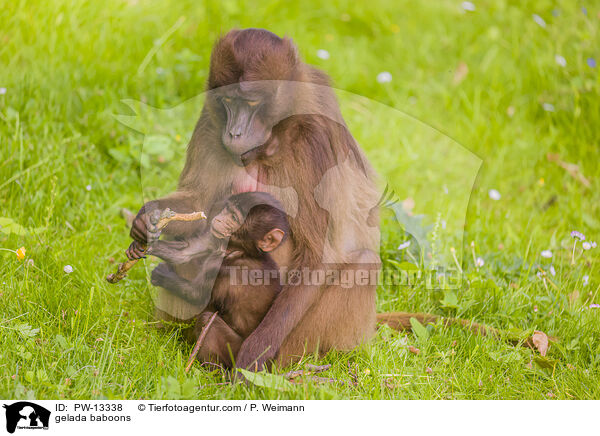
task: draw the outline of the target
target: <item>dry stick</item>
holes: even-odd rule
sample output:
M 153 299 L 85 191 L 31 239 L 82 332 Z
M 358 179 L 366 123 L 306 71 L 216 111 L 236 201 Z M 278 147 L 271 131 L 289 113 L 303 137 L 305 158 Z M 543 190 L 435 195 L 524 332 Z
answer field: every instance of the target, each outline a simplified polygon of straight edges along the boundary
M 352 385 L 353 383 L 333 378 L 315 376 L 314 374 L 320 373 L 326 371 L 331 368 L 331 364 L 321 365 L 315 365 L 307 364 L 306 369 L 300 370 L 296 370 L 288 372 L 282 375 L 286 378 L 292 383 L 296 384 L 305 381 L 311 381 L 319 384 L 328 383 L 340 383 L 345 384 Z
M 291 371 L 283 374 L 284 377 L 290 380 L 300 377 L 307 376 L 318 373 L 323 372 L 327 370 L 331 367 L 331 364 L 321 365 L 321 366 L 306 364 L 307 369 L 297 370 Z
M 126 208 L 122 208 L 121 210 L 120 208 L 120 215 L 125 219 L 127 226 L 127 227 L 131 227 L 136 216 L 136 214 L 130 210 Z
M 286 372 L 283 376 L 289 380 L 299 377 L 302 377 L 314 374 L 317 374 L 324 371 L 327 371 L 331 366 L 330 364 L 324 365 L 312 365 L 308 364 L 305 369 L 298 369 L 294 371 Z
M 172 221 L 195 221 L 207 218 L 204 212 L 196 212 L 185 214 L 174 212 L 168 208 L 165 208 L 160 214 L 156 227 L 159 231 L 163 229 Z M 127 273 L 140 259 L 132 259 L 120 264 L 116 273 L 110 274 L 106 277 L 107 281 L 112 284 L 116 283 L 125 277 Z M 147 246 L 143 246 L 145 252 Z
M 587 188 L 591 187 L 591 182 L 583 175 L 578 165 L 561 160 L 559 154 L 549 153 L 547 155 L 547 161 L 554 162 L 569 173 L 572 177 L 581 183 Z
M 309 371 L 311 371 L 315 373 L 317 373 L 325 371 L 331 368 L 332 365 L 330 364 L 319 365 L 307 364 L 306 367 Z
M 193 350 L 188 359 L 185 370 L 185 373 L 188 373 L 196 357 L 208 331 L 218 313 L 219 312 L 214 312 L 213 314 L 207 323 L 203 328 L 200 334 Z

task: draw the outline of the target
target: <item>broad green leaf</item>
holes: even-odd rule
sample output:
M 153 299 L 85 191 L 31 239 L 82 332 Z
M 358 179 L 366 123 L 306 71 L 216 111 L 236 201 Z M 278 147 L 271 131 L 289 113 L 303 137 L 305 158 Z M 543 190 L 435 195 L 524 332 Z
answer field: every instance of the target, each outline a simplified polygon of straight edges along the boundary
M 449 308 L 453 308 L 456 309 L 459 307 L 457 295 L 452 291 L 446 291 L 443 299 L 441 302 L 442 306 Z
M 516 327 L 512 327 L 509 329 L 503 330 L 499 330 L 506 338 L 507 339 L 511 341 L 523 341 L 527 339 L 531 334 L 532 332 L 520 329 Z
M 429 333 L 427 329 L 415 318 L 410 318 L 410 322 L 414 333 L 417 337 L 420 342 L 426 342 L 429 338 Z
M 533 361 L 540 367 L 546 369 L 553 369 L 557 362 L 555 359 L 550 358 L 546 356 L 539 356 L 535 355 Z
M 27 337 L 34 337 L 38 334 L 40 329 L 39 328 L 35 329 L 31 326 L 27 324 L 23 323 L 22 324 L 18 324 L 15 326 L 15 330 L 17 330 L 22 336 Z
M 186 399 L 193 399 L 197 389 L 197 384 L 196 380 L 189 378 L 184 381 L 181 385 L 181 393 L 182 397 Z
M 115 159 L 117 161 L 121 163 L 126 163 L 130 161 L 131 159 L 126 149 L 120 147 L 118 148 L 112 148 L 108 150 L 109 155 Z
M 29 370 L 25 372 L 25 380 L 30 383 L 31 383 L 34 381 L 35 375 L 34 371 Z
M 65 373 L 68 377 L 72 378 L 73 377 L 77 374 L 77 370 L 71 365 L 68 365 L 65 371 Z
M 65 349 L 69 348 L 68 342 L 67 341 L 63 335 L 57 334 L 55 337 L 55 341 L 61 348 Z
M 7 234 L 15 234 L 19 236 L 23 236 L 27 234 L 27 229 L 15 222 L 10 218 L 4 217 L 0 217 L 0 232 Z
M 43 382 L 48 380 L 48 377 L 46 371 L 43 369 L 38 369 L 36 372 L 36 376 L 38 381 Z
M 172 141 L 168 136 L 164 135 L 149 135 L 145 137 L 143 148 L 143 152 L 153 155 L 163 155 L 170 152 L 172 153 L 171 149 L 171 145 Z
M 244 376 L 247 380 L 257 386 L 285 391 L 292 389 L 293 385 L 284 377 L 280 375 L 272 374 L 264 372 L 262 373 L 257 373 L 249 371 L 242 369 L 238 369 Z

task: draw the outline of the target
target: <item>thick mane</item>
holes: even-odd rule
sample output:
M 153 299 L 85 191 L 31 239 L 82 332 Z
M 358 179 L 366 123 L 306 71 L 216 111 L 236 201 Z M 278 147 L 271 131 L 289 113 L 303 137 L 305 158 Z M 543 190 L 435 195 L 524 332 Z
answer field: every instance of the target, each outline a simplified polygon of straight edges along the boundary
M 297 51 L 291 40 L 287 38 L 281 38 L 271 32 L 261 29 L 231 30 L 217 42 L 211 56 L 211 64 L 208 83 L 208 89 L 213 89 L 245 81 L 274 80 L 298 80 L 293 74 L 298 63 Z

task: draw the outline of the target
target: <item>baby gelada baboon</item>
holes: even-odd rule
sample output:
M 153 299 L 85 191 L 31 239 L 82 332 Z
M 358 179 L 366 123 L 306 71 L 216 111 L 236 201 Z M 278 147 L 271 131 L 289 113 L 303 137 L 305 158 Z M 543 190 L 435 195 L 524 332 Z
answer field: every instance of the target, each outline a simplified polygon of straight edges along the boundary
M 289 229 L 287 216 L 279 202 L 269 194 L 261 192 L 247 192 L 231 196 L 210 221 L 210 227 L 203 233 L 184 241 L 157 241 L 150 246 L 146 253 L 166 260 L 152 272 L 152 283 L 165 289 L 193 304 L 201 306 L 207 305 L 206 309 L 198 318 L 194 331 L 195 338 L 214 311 L 219 311 L 208 332 L 198 355 L 199 360 L 217 362 L 230 367 L 244 339 L 252 333 L 262 320 L 281 289 L 278 267 L 272 255 L 287 244 Z M 197 263 L 198 271 L 194 279 L 188 281 L 178 275 L 170 265 L 193 262 Z M 259 279 L 249 281 L 240 278 L 243 272 Z

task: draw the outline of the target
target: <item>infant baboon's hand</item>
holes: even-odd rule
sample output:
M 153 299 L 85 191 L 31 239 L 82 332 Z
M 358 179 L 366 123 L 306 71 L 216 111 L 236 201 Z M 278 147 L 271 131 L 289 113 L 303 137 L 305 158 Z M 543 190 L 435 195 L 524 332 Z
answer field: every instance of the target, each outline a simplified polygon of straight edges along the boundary
M 144 258 L 146 257 L 146 253 L 145 246 L 139 242 L 137 241 L 133 241 L 130 245 L 126 251 L 126 256 L 127 256 L 129 260 L 135 260 L 139 259 Z

